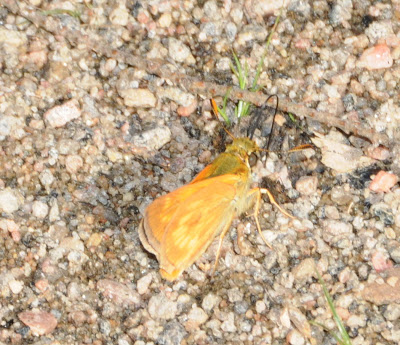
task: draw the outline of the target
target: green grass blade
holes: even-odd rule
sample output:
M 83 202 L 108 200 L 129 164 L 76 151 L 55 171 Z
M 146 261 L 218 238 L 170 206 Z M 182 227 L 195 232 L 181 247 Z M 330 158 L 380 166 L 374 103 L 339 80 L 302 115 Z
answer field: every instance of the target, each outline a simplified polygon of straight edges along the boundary
M 350 338 L 340 317 L 337 313 L 334 303 L 325 284 L 325 283 L 318 271 L 317 272 L 318 279 L 323 289 L 323 292 L 333 316 L 335 322 L 339 330 L 339 331 L 341 338 L 341 344 L 346 345 L 352 345 Z
M 327 332 L 330 333 L 331 337 L 332 335 L 338 343 L 340 345 L 345 345 L 339 337 L 339 336 L 332 332 L 329 328 L 322 324 L 318 322 L 313 321 L 309 321 L 310 324 L 320 327 Z

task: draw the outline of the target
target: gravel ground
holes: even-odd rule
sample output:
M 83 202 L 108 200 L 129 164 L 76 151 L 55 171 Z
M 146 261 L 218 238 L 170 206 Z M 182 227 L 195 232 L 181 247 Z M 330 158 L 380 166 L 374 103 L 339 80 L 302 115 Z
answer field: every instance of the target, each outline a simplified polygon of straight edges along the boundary
M 208 97 L 192 92 L 164 77 L 121 60 L 116 51 L 149 61 L 160 58 L 172 73 L 180 72 L 198 80 L 237 86 L 228 65 L 234 49 L 253 76 L 282 1 L 252 0 L 231 1 L 151 0 L 17 1 L 3 0 L 0 10 L 0 342 L 8 344 L 293 344 L 336 344 L 331 335 L 308 321 L 316 321 L 333 330 L 337 330 L 314 271 L 319 268 L 354 344 L 400 344 L 400 266 L 400 244 L 397 239 L 400 233 L 399 142 L 400 109 L 398 104 L 400 67 L 400 2 L 355 0 L 320 1 L 288 0 L 264 63 L 265 67 L 259 81 L 266 93 L 334 116 L 354 125 L 369 128 L 390 138 L 385 146 L 309 119 L 299 122 L 316 147 L 303 152 L 302 163 L 271 153 L 265 165 L 259 161 L 254 170 L 254 181 L 262 183 L 267 176 L 279 203 L 297 218 L 291 221 L 265 200 L 259 216 L 264 235 L 273 246 L 271 251 L 260 238 L 250 217 L 235 220 L 223 243 L 222 255 L 214 278 L 209 277 L 218 244 L 214 242 L 206 253 L 174 283 L 165 282 L 158 273 L 158 261 L 140 245 L 137 230 L 143 210 L 154 198 L 187 183 L 219 153 L 224 143 L 212 114 Z M 295 135 L 288 129 L 277 145 L 284 150 Z M 108 49 L 111 53 L 107 58 L 97 50 Z M 238 244 L 238 232 L 246 237 Z M 89 48 L 88 41 L 98 43 Z

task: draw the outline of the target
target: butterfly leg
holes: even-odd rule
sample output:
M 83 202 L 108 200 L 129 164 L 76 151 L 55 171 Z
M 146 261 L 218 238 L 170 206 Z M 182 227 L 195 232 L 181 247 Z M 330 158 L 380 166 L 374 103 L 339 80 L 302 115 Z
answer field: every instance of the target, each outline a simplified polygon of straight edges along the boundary
M 227 222 L 221 233 L 219 237 L 219 242 L 214 265 L 211 275 L 212 276 L 213 276 L 216 270 L 218 263 L 221 251 L 223 239 L 229 229 L 233 219 L 233 214 L 231 218 L 231 219 Z
M 292 219 L 296 219 L 296 218 L 283 209 L 276 201 L 275 199 L 268 189 L 264 188 L 259 188 L 260 194 L 260 196 L 261 198 L 261 194 L 267 194 L 269 198 L 271 204 L 275 205 L 279 210 L 282 213 L 286 216 Z
M 261 199 L 262 189 L 258 188 L 252 188 L 249 193 L 248 198 L 250 202 L 255 204 L 253 216 L 254 216 L 257 228 L 258 231 L 262 239 L 267 246 L 271 249 L 272 249 L 272 247 L 265 238 L 263 234 L 262 233 L 258 218 L 258 215 L 261 203 Z
M 268 189 L 264 188 L 255 188 L 251 190 L 250 189 L 249 196 L 250 200 L 255 198 L 254 204 L 255 203 L 254 211 L 253 215 L 255 219 L 257 227 L 257 229 L 261 237 L 267 246 L 272 249 L 271 245 L 268 242 L 265 238 L 261 231 L 261 229 L 258 218 L 258 215 L 261 203 L 261 195 L 263 194 L 267 194 L 271 203 L 272 204 L 276 206 L 282 213 L 288 217 L 293 219 L 295 218 L 286 211 L 278 204 L 273 196 L 269 191 Z

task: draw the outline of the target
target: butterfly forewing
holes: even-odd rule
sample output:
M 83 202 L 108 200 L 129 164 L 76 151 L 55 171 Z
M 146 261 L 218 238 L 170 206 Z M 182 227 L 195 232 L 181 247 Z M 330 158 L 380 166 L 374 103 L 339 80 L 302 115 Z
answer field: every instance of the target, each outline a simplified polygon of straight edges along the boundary
M 167 273 L 179 275 L 182 271 L 189 267 L 198 257 L 202 255 L 217 235 L 227 226 L 229 226 L 235 214 L 235 198 L 237 194 L 236 184 L 240 182 L 238 176 L 229 174 L 213 178 L 212 183 L 205 184 L 203 188 L 187 198 L 182 206 L 178 208 L 165 230 L 165 234 L 161 246 L 160 265 Z

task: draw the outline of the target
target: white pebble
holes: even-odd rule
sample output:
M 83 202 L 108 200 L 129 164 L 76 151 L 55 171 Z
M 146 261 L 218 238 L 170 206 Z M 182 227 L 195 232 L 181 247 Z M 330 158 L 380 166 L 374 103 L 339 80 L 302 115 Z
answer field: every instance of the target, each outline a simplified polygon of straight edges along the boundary
M 8 283 L 10 290 L 11 290 L 13 294 L 17 294 L 21 292 L 24 286 L 24 283 L 22 281 L 16 280 L 12 280 Z
M 112 24 L 118 25 L 125 26 L 128 24 L 129 14 L 126 8 L 121 6 L 113 10 L 110 14 L 110 20 Z
M 39 175 L 39 179 L 42 184 L 42 185 L 46 187 L 51 185 L 54 181 L 54 177 L 52 173 L 49 169 L 46 169 Z
M 47 216 L 49 209 L 48 205 L 46 203 L 39 201 L 35 201 L 32 206 L 32 213 L 36 218 L 43 219 Z
M 23 204 L 24 200 L 21 194 L 18 192 L 10 188 L 3 189 L 5 190 L 0 191 L 0 211 L 7 213 L 12 213 L 18 210 L 21 205 Z
M 81 111 L 78 106 L 78 102 L 75 100 L 71 100 L 61 105 L 56 106 L 47 111 L 44 115 L 44 117 L 48 124 L 53 128 L 62 127 L 66 124 L 72 120 L 79 118 L 81 115 Z
M 80 156 L 76 155 L 68 155 L 65 162 L 66 166 L 66 170 L 71 174 L 74 174 L 79 171 L 79 170 L 83 165 L 83 160 Z
M 133 107 L 153 108 L 156 104 L 156 99 L 152 92 L 151 92 L 147 89 L 127 89 L 123 90 L 120 90 L 119 93 L 122 97 L 124 99 L 124 103 L 126 106 Z

